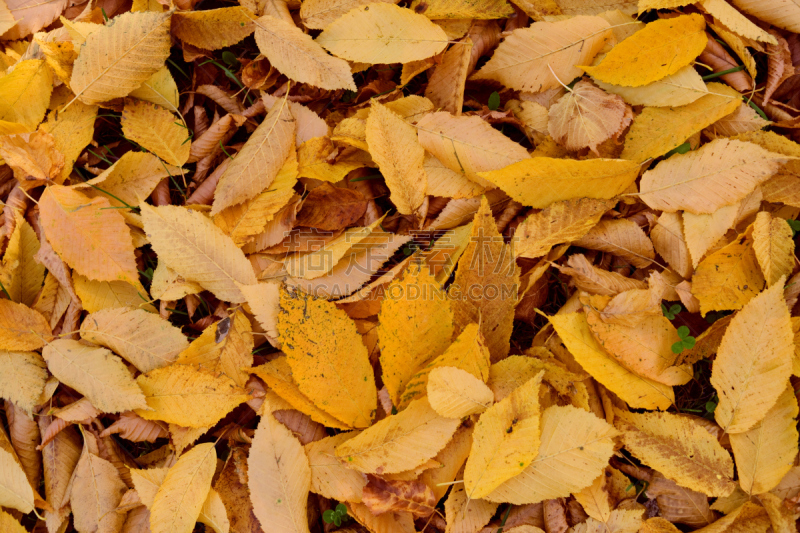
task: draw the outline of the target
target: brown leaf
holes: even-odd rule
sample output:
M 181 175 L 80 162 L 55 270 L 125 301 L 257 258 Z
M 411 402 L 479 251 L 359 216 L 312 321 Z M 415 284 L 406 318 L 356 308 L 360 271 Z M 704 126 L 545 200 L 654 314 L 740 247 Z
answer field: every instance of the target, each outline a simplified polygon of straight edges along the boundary
M 434 494 L 430 487 L 420 481 L 398 481 L 394 480 L 388 481 L 370 474 L 368 483 L 363 490 L 362 501 L 375 516 L 388 512 L 405 511 L 420 517 L 426 517 L 433 513 L 436 502 Z
M 367 201 L 362 194 L 355 190 L 339 187 L 335 187 L 329 183 L 324 183 L 311 191 L 305 199 L 301 209 L 297 215 L 296 224 L 300 226 L 314 227 L 320 230 L 337 231 L 352 225 L 363 216 L 367 206 Z

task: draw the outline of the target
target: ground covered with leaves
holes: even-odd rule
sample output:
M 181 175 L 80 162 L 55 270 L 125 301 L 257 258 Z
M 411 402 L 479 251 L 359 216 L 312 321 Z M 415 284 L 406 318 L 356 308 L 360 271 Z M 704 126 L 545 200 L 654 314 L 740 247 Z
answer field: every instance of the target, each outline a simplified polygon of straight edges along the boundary
M 800 263 L 795 254 L 800 198 L 800 7 L 795 0 L 386 0 L 174 0 L 0 0 L 0 428 L 0 533 L 418 533 L 796 533 L 800 509 L 797 418 L 800 383 Z

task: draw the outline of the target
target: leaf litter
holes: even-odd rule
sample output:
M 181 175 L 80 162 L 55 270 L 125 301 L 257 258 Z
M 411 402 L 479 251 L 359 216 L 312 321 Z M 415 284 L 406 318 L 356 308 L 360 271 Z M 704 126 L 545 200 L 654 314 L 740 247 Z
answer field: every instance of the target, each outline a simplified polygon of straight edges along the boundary
M 791 533 L 800 517 L 800 474 L 797 421 L 800 378 L 800 265 L 795 252 L 800 221 L 800 6 L 779 0 L 416 0 L 409 2 L 353 0 L 21 2 L 0 0 L 0 430 L 0 531 L 12 533 L 260 533 L 674 533 L 678 531 Z

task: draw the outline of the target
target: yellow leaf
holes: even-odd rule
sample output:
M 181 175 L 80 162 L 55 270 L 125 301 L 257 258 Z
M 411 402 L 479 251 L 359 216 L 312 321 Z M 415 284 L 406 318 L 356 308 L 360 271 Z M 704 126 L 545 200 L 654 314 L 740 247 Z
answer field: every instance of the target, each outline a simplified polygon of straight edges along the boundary
M 141 309 L 133 309 L 129 307 L 103 310 L 88 315 L 81 324 L 80 332 L 81 338 L 110 349 L 134 365 L 139 371 L 144 372 L 170 365 L 177 359 L 178 354 L 189 345 L 181 330 L 159 316 Z
M 427 115 L 420 120 L 417 126 L 420 144 L 433 155 L 446 167 L 483 186 L 490 185 L 477 173 L 486 171 L 497 170 L 529 158 L 527 151 L 521 146 L 491 127 L 488 123 L 478 117 L 455 116 L 445 112 L 435 112 Z
M 742 11 L 759 19 L 781 28 L 787 29 L 793 32 L 800 32 L 800 6 L 791 1 L 779 0 L 775 2 L 763 2 L 759 0 L 732 0 L 733 4 Z
M 122 480 L 116 467 L 110 462 L 98 456 L 93 450 L 97 452 L 97 443 L 92 435 L 84 433 L 85 442 L 83 450 L 70 482 L 70 505 L 73 511 L 75 529 L 79 531 L 120 531 L 125 517 L 114 512 L 127 488 Z
M 381 307 L 377 329 L 381 351 L 380 358 L 383 381 L 394 404 L 399 405 L 400 396 L 407 388 L 412 378 L 426 362 L 445 352 L 451 342 L 453 334 L 453 312 L 445 292 L 434 279 L 428 266 L 413 261 L 402 279 L 396 279 L 386 289 L 386 293 L 393 296 L 384 300 Z
M 644 173 L 640 185 L 640 199 L 653 209 L 667 211 L 683 210 L 696 214 L 712 213 L 720 208 L 743 199 L 758 186 L 774 174 L 790 158 L 764 150 L 758 145 L 735 140 L 715 139 L 697 150 L 684 154 L 677 154 Z
M 352 469 L 348 468 L 336 458 L 335 451 L 338 446 L 358 435 L 358 432 L 348 432 L 325 438 L 305 445 L 305 451 L 307 455 L 311 473 L 310 491 L 336 501 L 360 503 L 362 498 L 362 492 L 367 483 L 364 475 Z
M 580 67 L 592 77 L 604 82 L 619 85 L 635 87 L 646 85 L 659 80 L 690 64 L 704 49 L 707 43 L 704 18 L 699 13 L 658 20 L 648 24 L 642 29 L 613 48 L 597 66 L 589 67 Z
M 0 3 L 0 35 L 5 33 L 17 24 L 13 14 L 6 4 L 5 0 Z M 6 515 L 0 515 L 1 517 Z
M 158 468 L 139 469 L 131 468 L 130 471 L 133 485 L 137 492 L 141 501 L 149 510 L 152 506 L 158 490 L 170 469 L 169 467 L 156 467 Z
M 692 259 L 692 265 L 696 268 L 700 261 L 708 250 L 716 243 L 733 227 L 744 200 L 720 208 L 710 214 L 693 214 L 685 211 L 680 215 L 683 222 L 683 233 L 687 247 Z M 754 192 L 750 196 L 758 193 Z
M 273 415 L 268 413 L 262 416 L 253 438 L 253 442 L 247 461 L 249 486 L 254 513 L 264 529 L 278 533 L 309 533 L 306 509 L 309 490 L 311 486 L 311 470 L 302 446 L 287 428 L 275 419 Z
M 329 427 L 340 429 L 351 429 L 349 425 L 338 420 L 318 407 L 300 391 L 297 384 L 292 378 L 292 372 L 285 356 L 279 356 L 265 364 L 252 368 L 252 372 L 265 381 L 269 388 L 294 408 L 307 415 L 314 421 Z
M 508 502 L 518 505 L 541 502 L 546 499 L 563 497 L 589 486 L 603 472 L 614 449 L 613 438 L 620 433 L 603 420 L 588 412 L 571 406 L 553 406 L 543 411 L 541 425 L 541 443 L 536 457 L 522 473 L 505 482 L 487 496 L 486 500 L 496 502 Z
M 246 300 L 236 284 L 251 285 L 256 283 L 255 275 L 251 264 L 233 241 L 200 212 L 177 206 L 167 206 L 155 207 L 142 203 L 141 208 L 145 231 L 159 259 L 185 279 L 196 282 L 223 301 L 240 303 Z
M 460 420 L 441 417 L 430 406 L 427 400 L 423 398 L 411 402 L 407 408 L 397 414 L 388 416 L 362 432 L 356 437 L 340 444 L 336 450 L 336 456 L 348 466 L 360 472 L 389 474 L 413 469 L 433 457 L 445 446 L 460 424 Z
M 168 68 L 164 66 L 155 73 L 137 89 L 128 94 L 130 97 L 149 102 L 166 108 L 174 112 L 179 113 L 178 104 L 178 91 L 176 83 L 171 74 Z
M 469 179 L 463 173 L 454 171 L 446 166 L 438 159 L 426 151 L 424 159 L 423 166 L 428 180 L 427 191 L 429 195 L 446 197 L 455 199 L 464 198 L 472 198 L 477 196 L 484 192 L 484 187 L 477 183 Z
M 332 164 L 326 159 L 337 150 L 330 138 L 322 136 L 310 139 L 298 147 L 298 167 L 299 177 L 311 178 L 332 183 L 337 183 L 353 170 L 366 166 L 361 162 L 340 161 Z
M 274 67 L 289 78 L 300 83 L 305 83 L 328 90 L 344 89 L 355 90 L 356 87 L 348 64 L 342 59 L 328 55 L 318 41 L 314 40 L 300 29 L 285 20 L 267 15 L 256 20 L 255 39 L 260 52 L 267 57 Z
M 640 87 L 631 87 L 606 83 L 595 79 L 596 84 L 605 91 L 622 97 L 629 105 L 640 105 L 656 107 L 677 107 L 689 104 L 709 93 L 708 89 L 702 78 L 695 69 L 693 65 L 687 65 L 669 76 Z
M 131 307 L 144 309 L 151 312 L 157 312 L 150 302 L 146 292 L 126 282 L 118 281 L 105 282 L 90 280 L 76 273 L 73 277 L 76 292 L 85 310 L 91 313 L 106 309 L 124 307 Z
M 565 266 L 556 266 L 560 271 L 572 277 L 573 282 L 580 290 L 595 294 L 611 296 L 633 289 L 642 289 L 646 287 L 645 283 L 637 279 L 627 278 L 616 272 L 608 271 L 594 265 L 582 254 L 573 254 L 568 259 Z
M 214 201 L 211 212 L 212 216 L 231 206 L 255 197 L 272 185 L 294 148 L 297 124 L 290 110 L 287 98 L 283 98 L 273 105 L 262 123 L 255 130 L 220 178 L 214 196 Z
M 698 266 L 692 279 L 692 294 L 699 300 L 701 313 L 704 315 L 710 311 L 736 309 L 740 309 L 749 301 L 758 294 L 765 284 L 752 244 L 745 233 L 728 245 L 707 256 Z
M 196 47 L 207 50 L 217 50 L 235 45 L 253 32 L 255 28 L 253 21 L 255 17 L 247 8 L 239 6 L 197 11 L 179 11 L 173 14 L 171 30 L 173 34 L 182 41 Z
M 598 145 L 614 136 L 619 135 L 632 119 L 628 107 L 620 96 L 610 95 L 590 82 L 582 79 L 566 94 L 550 107 L 549 113 L 548 130 L 553 139 L 570 151 L 576 151 L 587 147 L 599 156 Z
M 441 416 L 460 419 L 467 416 L 485 411 L 493 403 L 494 394 L 482 381 L 464 370 L 454 367 L 445 366 L 435 368 L 430 372 L 427 387 L 428 398 L 432 408 Z
M 34 352 L 6 351 L 2 350 L 0 354 L 0 397 L 11 401 L 19 408 L 25 411 L 28 415 L 32 415 L 34 407 L 38 404 L 38 400 L 44 388 L 48 375 L 45 362 L 39 354 Z
M 317 38 L 316 42 L 338 57 L 352 61 L 374 64 L 403 63 L 424 59 L 435 55 L 444 50 L 448 42 L 448 37 L 442 29 L 427 18 L 409 9 L 399 7 L 389 3 L 379 2 L 373 5 L 354 8 L 327 26 Z
M 175 115 L 166 109 L 150 103 L 128 99 L 122 113 L 121 124 L 123 133 L 125 137 L 137 143 L 169 164 L 179 166 L 187 162 L 189 156 L 191 144 L 187 128 L 180 123 Z
M 587 376 L 566 371 L 555 359 L 544 360 L 531 356 L 511 356 L 492 365 L 490 369 L 490 376 L 487 384 L 493 392 L 495 401 L 500 401 L 506 398 L 516 389 L 535 376 L 541 371 L 545 371 L 543 380 L 561 395 L 568 396 L 577 396 L 582 394 L 575 391 L 577 382 L 585 380 Z
M 70 85 L 77 98 L 88 104 L 95 104 L 125 96 L 139 87 L 163 66 L 170 52 L 171 40 L 169 30 L 170 13 L 139 12 L 141 13 L 124 13 L 114 18 L 113 23 L 102 27 L 87 37 L 75 62 Z
M 515 306 L 518 300 L 519 273 L 510 244 L 506 245 L 497 228 L 488 200 L 484 196 L 473 223 L 469 243 L 459 261 L 454 281 L 449 291 L 456 335 L 460 334 L 470 323 L 478 323 L 493 362 L 503 358 L 509 353 Z
M 726 85 L 715 83 L 708 83 L 709 94 L 683 106 L 674 108 L 647 107 L 634 120 L 625 140 L 625 147 L 620 157 L 631 161 L 642 162 L 662 155 L 686 141 L 691 136 L 736 110 L 741 104 L 741 94 Z
M 775 404 L 784 389 L 791 372 L 794 349 L 792 329 L 788 310 L 782 296 L 783 282 L 778 282 L 747 303 L 742 310 L 733 317 L 722 339 L 712 371 L 711 382 L 720 397 L 715 413 L 716 422 L 728 433 L 740 433 L 749 430 L 758 423 Z
M 526 159 L 501 169 L 488 172 L 481 172 L 480 176 L 499 187 L 513 198 L 524 205 L 536 208 L 545 208 L 555 202 L 578 198 L 610 199 L 625 191 L 638 177 L 639 165 L 629 161 L 605 159 L 578 160 L 535 157 Z
M 159 262 L 154 272 L 150 290 L 151 294 L 154 299 L 169 301 L 179 300 L 190 294 L 196 294 L 202 292 L 203 288 L 194 282 L 186 281 L 170 268 L 163 262 Z
M 198 517 L 198 521 L 213 529 L 215 533 L 229 533 L 230 529 L 230 523 L 225 505 L 221 498 L 220 494 L 212 488 L 210 488 L 206 499 L 203 504 Z
M 604 213 L 613 206 L 607 201 L 589 198 L 577 198 L 553 203 L 541 211 L 530 215 L 517 228 L 514 234 L 515 239 L 514 248 L 516 256 L 531 259 L 546 255 L 552 247 L 558 244 L 571 242 L 584 236 L 591 228 L 597 224 Z
M 690 278 L 693 272 L 691 256 L 685 239 L 681 215 L 677 213 L 668 213 L 664 212 L 657 220 L 655 227 L 651 230 L 650 237 L 655 249 L 667 262 L 672 269 L 683 277 Z
M 666 409 L 674 403 L 674 395 L 671 387 L 653 381 L 635 374 L 626 369 L 609 356 L 593 337 L 585 316 L 581 312 L 551 316 L 550 321 L 564 344 L 578 363 L 598 381 L 634 408 L 659 409 Z
M 786 221 L 780 218 L 774 217 L 765 211 L 761 211 L 756 218 L 753 230 L 753 249 L 768 286 L 774 285 L 782 276 L 790 276 L 794 266 L 794 252 L 795 246 L 792 229 Z
M 537 375 L 515 390 L 506 398 L 487 409 L 480 417 L 475 427 L 472 450 L 465 466 L 464 477 L 466 491 L 470 498 L 480 499 L 485 497 L 504 482 L 523 472 L 531 463 L 539 452 L 540 436 L 540 416 L 539 391 L 544 371 L 540 371 Z
M 27 533 L 27 530 L 11 515 L 1 510 L 0 511 L 0 530 L 9 533 Z M 2 31 L 3 26 L 0 26 L 0 31 Z
M 140 287 L 134 255 L 134 249 L 129 230 L 121 215 L 112 209 L 106 209 L 111 206 L 105 198 L 92 199 L 81 193 L 66 187 L 56 185 L 47 188 L 40 199 L 39 205 L 42 225 L 52 246 L 62 259 L 79 273 L 98 281 L 124 281 Z
M 72 171 L 75 162 L 83 150 L 91 141 L 94 134 L 94 126 L 98 110 L 97 106 L 83 104 L 82 102 L 77 102 L 68 108 L 49 114 L 46 121 L 40 126 L 39 130 L 47 132 L 53 136 L 55 143 L 55 147 L 64 157 L 64 166 L 59 177 L 55 181 L 59 184 L 63 183 Z
M 495 80 L 507 87 L 518 91 L 541 92 L 559 86 L 559 80 L 566 82 L 581 75 L 581 69 L 575 65 L 589 64 L 606 44 L 614 38 L 609 23 L 600 17 L 588 16 L 577 16 L 558 22 L 536 22 L 528 28 L 516 29 L 504 39 L 491 58 L 472 78 L 476 80 Z
M 165 164 L 156 156 L 145 152 L 129 151 L 124 154 L 111 166 L 96 177 L 84 183 L 78 184 L 73 188 L 80 190 L 92 198 L 99 197 L 105 199 L 114 206 L 122 208 L 126 204 L 130 206 L 137 206 L 151 194 L 153 190 L 160 181 L 172 175 L 179 175 L 182 169 Z M 92 185 L 101 188 L 102 192 L 92 187 Z
M 798 433 L 795 419 L 798 414 L 798 405 L 792 387 L 788 386 L 781 394 L 775 404 L 767 413 L 762 420 L 746 432 L 731 434 L 730 439 L 736 463 L 740 486 L 746 492 L 752 495 L 764 493 L 773 489 L 791 469 L 798 451 Z
M 419 0 L 414 0 L 409 7 L 416 12 L 420 13 L 433 20 L 442 19 L 501 19 L 511 16 L 514 12 L 512 7 L 504 0 L 482 0 L 478 2 L 471 2 L 464 0 L 437 0 L 426 2 Z
M 209 492 L 216 465 L 216 453 L 213 442 L 198 445 L 180 457 L 175 465 L 170 468 L 154 497 L 150 510 L 150 529 L 152 533 L 192 533 Z
M 185 339 L 175 363 L 190 365 L 217 373 L 221 372 L 229 377 L 240 387 L 244 387 L 249 375 L 248 370 L 253 364 L 252 352 L 254 344 L 251 326 L 250 322 L 242 311 L 237 311 L 230 316 L 217 323 L 207 327 L 199 337 L 186 347 Z
M 139 376 L 136 381 L 144 394 L 149 410 L 137 409 L 136 414 L 148 420 L 161 420 L 169 423 L 192 428 L 197 428 L 214 425 L 238 405 L 250 399 L 246 391 L 236 385 L 230 378 L 197 370 L 191 366 L 173 365 L 168 367 L 157 369 Z
M 43 358 L 47 362 L 49 371 L 60 381 L 86 396 L 96 408 L 105 413 L 115 413 L 135 409 L 146 409 L 147 405 L 142 391 L 133 380 L 126 366 L 120 359 L 105 348 L 87 345 L 70 339 L 57 339 L 45 346 L 43 350 Z
M 16 457 L 4 449 L 0 448 L 0 506 L 15 509 L 25 514 L 30 513 L 34 507 L 34 493 L 23 469 Z
M 342 422 L 358 428 L 369 426 L 377 409 L 377 395 L 372 367 L 365 347 L 355 325 L 345 312 L 332 303 L 299 293 L 293 294 L 281 291 L 278 329 L 281 343 L 299 389 L 316 405 Z M 342 366 L 343 355 L 348 362 Z
M 29 132 L 34 131 L 45 115 L 53 88 L 53 75 L 43 60 L 26 60 L 17 64 L 12 72 L 0 78 L 0 135 Z
M 368 4 L 373 3 L 372 0 L 308 0 L 301 3 L 300 13 L 303 23 L 307 28 L 321 30 L 351 10 L 357 7 Z M 394 3 L 396 3 L 392 0 L 379 0 Z
M 486 347 L 478 325 L 473 323 L 468 325 L 443 354 L 437 357 L 410 377 L 397 406 L 402 409 L 413 399 L 425 394 L 430 373 L 433 369 L 446 366 L 455 367 L 463 370 L 484 382 L 488 379 L 490 355 Z
M 390 198 L 401 214 L 411 215 L 419 208 L 426 196 L 427 178 L 423 165 L 425 151 L 420 144 L 415 129 L 398 115 L 385 106 L 374 100 L 371 104 L 371 111 L 366 122 L 366 138 L 370 154 L 379 167 L 390 191 Z
M 690 418 L 670 413 L 646 413 L 636 414 L 615 410 L 615 425 L 623 434 L 623 441 L 627 450 L 635 457 L 681 485 L 713 497 L 727 496 L 734 490 L 733 473 L 733 462 L 729 454 L 707 429 Z

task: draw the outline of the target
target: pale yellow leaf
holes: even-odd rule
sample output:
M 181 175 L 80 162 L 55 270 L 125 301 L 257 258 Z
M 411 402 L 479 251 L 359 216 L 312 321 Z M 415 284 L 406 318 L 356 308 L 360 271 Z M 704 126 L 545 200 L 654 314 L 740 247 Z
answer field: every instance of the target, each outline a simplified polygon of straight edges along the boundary
M 513 391 L 510 395 L 488 409 L 482 414 L 477 423 L 473 435 L 473 447 L 465 466 L 464 477 L 466 491 L 470 498 L 480 499 L 485 497 L 504 482 L 523 472 L 531 463 L 539 452 L 541 407 L 539 403 L 540 386 L 545 371 L 540 371 L 537 375 Z
M 428 398 L 432 408 L 441 416 L 460 419 L 467 416 L 485 411 L 494 402 L 494 394 L 482 381 L 466 371 L 455 367 L 444 366 L 435 368 L 430 372 L 427 385 Z
M 305 26 L 310 29 L 323 29 L 336 20 L 354 8 L 372 3 L 374 3 L 373 0 L 307 0 L 301 3 L 300 11 L 300 15 Z M 392 3 L 397 3 L 393 0 L 377 0 Z
M 112 282 L 90 280 L 83 276 L 75 274 L 73 278 L 76 292 L 85 310 L 91 313 L 106 309 L 122 307 L 131 307 L 144 309 L 151 312 L 157 312 L 150 302 L 146 292 L 126 282 L 120 281 L 110 281 Z
M 675 211 L 681 209 L 695 214 L 712 213 L 718 209 L 741 200 L 775 173 L 790 158 L 764 150 L 756 144 L 726 139 L 716 139 L 696 150 L 685 154 L 678 154 L 660 163 L 654 168 L 644 173 L 640 185 L 640 198 L 651 208 L 664 211 Z
M 196 47 L 206 50 L 217 50 L 235 45 L 253 32 L 255 28 L 252 20 L 256 17 L 247 8 L 238 6 L 197 11 L 179 11 L 174 13 L 172 21 L 172 33 L 182 41 Z
M 780 218 L 774 217 L 765 211 L 757 214 L 753 229 L 753 249 L 768 286 L 772 285 L 784 276 L 790 276 L 794 266 L 794 252 L 795 246 L 792 229 L 786 221 Z
M 336 457 L 335 451 L 338 446 L 358 435 L 358 432 L 348 432 L 325 438 L 305 445 L 305 449 L 311 472 L 311 478 L 310 491 L 336 501 L 360 503 L 362 498 L 362 492 L 367 483 L 366 477 L 361 473 L 347 467 Z
M 179 353 L 189 345 L 181 330 L 159 316 L 140 309 L 118 308 L 99 311 L 88 315 L 81 324 L 81 338 L 105 347 L 117 353 L 136 367 L 139 371 L 144 372 L 170 365 L 177 359 Z
M 412 215 L 420 206 L 425 198 L 427 186 L 427 176 L 423 167 L 424 150 L 420 144 L 415 129 L 387 107 L 374 100 L 371 104 L 371 111 L 366 122 L 366 138 L 371 156 L 378 165 L 390 191 L 390 198 L 401 214 Z
M 251 264 L 233 241 L 200 212 L 176 206 L 153 207 L 142 202 L 141 207 L 146 234 L 159 258 L 185 279 L 196 282 L 222 300 L 241 304 L 245 299 L 236 283 L 251 285 L 256 283 L 255 275 Z
M 153 103 L 166 108 L 174 112 L 179 112 L 178 105 L 179 98 L 177 85 L 168 68 L 164 66 L 155 73 L 138 88 L 129 93 L 130 97 Z
M 198 445 L 180 457 L 175 465 L 170 468 L 155 494 L 150 510 L 150 529 L 152 533 L 192 533 L 209 492 L 216 465 L 216 453 L 213 442 Z
M 0 351 L 0 397 L 12 402 L 18 407 L 32 416 L 33 411 L 44 388 L 48 375 L 45 362 L 39 354 L 35 352 L 5 351 Z
M 540 502 L 546 499 L 563 497 L 589 486 L 603 472 L 614 449 L 614 438 L 620 433 L 603 420 L 584 410 L 570 406 L 553 406 L 543 411 L 541 426 L 541 443 L 536 457 L 523 472 L 502 484 L 484 499 L 495 502 L 510 502 L 517 505 Z
M 159 262 L 154 271 L 150 291 L 153 298 L 158 300 L 173 301 L 181 299 L 190 294 L 196 294 L 202 292 L 203 288 L 199 285 L 193 282 L 185 280 L 163 262 Z
M 730 439 L 736 463 L 740 486 L 746 492 L 752 495 L 764 493 L 773 489 L 791 469 L 798 451 L 798 434 L 795 421 L 798 414 L 798 405 L 792 387 L 787 387 L 779 397 L 774 406 L 770 409 L 762 420 L 746 432 L 731 434 Z
M 783 392 L 791 372 L 794 347 L 789 313 L 782 296 L 783 282 L 778 282 L 751 300 L 731 321 L 722 339 L 712 371 L 711 382 L 719 396 L 719 403 L 715 411 L 715 419 L 727 433 L 740 433 L 749 430 L 765 417 Z
M 484 171 L 497 170 L 529 158 L 527 151 L 520 145 L 494 129 L 486 122 L 478 117 L 455 116 L 445 112 L 435 112 L 427 115 L 420 120 L 417 126 L 420 144 L 446 167 L 485 187 L 488 183 L 477 174 Z
M 147 409 L 137 409 L 136 414 L 148 420 L 159 420 L 186 427 L 197 428 L 214 425 L 238 405 L 250 399 L 250 395 L 226 376 L 212 374 L 184 365 L 173 365 L 168 367 L 157 369 L 141 375 L 137 378 L 136 382 L 144 393 Z
M 58 339 L 46 345 L 43 350 L 43 356 L 48 365 L 49 371 L 60 381 L 84 395 L 101 411 L 107 413 L 115 413 L 135 409 L 146 409 L 147 405 L 142 391 L 133 380 L 126 366 L 120 359 L 105 348 L 91 346 L 69 339 Z
M 478 2 L 472 2 L 464 0 L 435 0 L 427 2 L 420 0 L 414 0 L 409 7 L 416 12 L 420 13 L 433 20 L 442 19 L 501 19 L 513 15 L 513 8 L 504 0 L 482 0 Z
M 427 176 L 427 192 L 429 195 L 445 197 L 456 199 L 463 198 L 473 198 L 479 195 L 484 191 L 484 187 L 477 183 L 467 178 L 463 173 L 455 171 L 447 167 L 437 158 L 426 151 L 423 163 L 424 170 Z
M 682 213 L 683 231 L 687 247 L 692 259 L 692 265 L 696 268 L 707 251 L 724 236 L 727 231 L 733 226 L 740 208 L 744 200 L 719 208 L 711 214 L 695 214 L 688 212 Z
M 70 503 L 74 516 L 74 525 L 76 530 L 91 532 L 119 531 L 124 521 L 125 516 L 114 511 L 128 488 L 120 477 L 118 470 L 112 463 L 92 453 L 91 449 L 97 450 L 97 445 L 93 436 L 84 434 L 86 441 L 80 458 L 71 479 Z M 91 448 L 89 442 L 93 442 Z
M 311 486 L 311 470 L 302 446 L 287 428 L 275 419 L 273 415 L 267 413 L 262 416 L 255 434 L 247 462 L 248 470 L 248 483 L 254 512 L 263 528 L 276 533 L 309 533 L 306 507 L 309 490 Z
M 578 198 L 610 199 L 625 191 L 638 177 L 639 165 L 629 161 L 606 159 L 577 160 L 542 157 L 533 157 L 491 172 L 481 172 L 479 176 L 499 187 L 515 200 L 527 206 L 538 208 L 546 208 L 554 202 Z
M 40 244 L 35 231 L 19 213 L 15 216 L 16 225 L 9 239 L 0 269 L 0 279 L 2 279 L 4 289 L 13 301 L 29 306 L 33 305 L 37 295 L 42 287 L 45 275 L 45 266 L 36 261 L 35 257 L 40 248 Z M 5 275 L 10 273 L 10 279 Z
M 264 120 L 253 133 L 220 178 L 215 193 L 211 215 L 215 215 L 227 207 L 240 203 L 255 197 L 272 185 L 294 148 L 297 124 L 289 108 L 287 98 L 283 98 L 272 106 Z
M 81 48 L 74 67 L 70 85 L 77 98 L 88 104 L 94 104 L 125 96 L 139 87 L 161 68 L 169 55 L 171 43 L 170 32 L 170 13 L 141 12 L 139 13 L 124 13 L 114 18 L 113 22 L 90 34 Z
M 34 494 L 23 469 L 16 457 L 4 449 L 0 448 L 0 505 L 8 508 L 15 509 L 26 514 L 32 511 L 34 507 Z
M 373 64 L 392 63 L 406 63 L 431 57 L 444 50 L 448 42 L 448 38 L 444 31 L 426 17 L 406 8 L 402 8 L 390 3 L 380 2 L 371 5 L 355 7 L 325 27 L 324 31 L 317 37 L 316 42 L 338 57 L 346 60 Z
M 121 121 L 122 131 L 125 137 L 133 141 L 171 165 L 180 166 L 188 161 L 191 145 L 189 131 L 174 114 L 166 109 L 150 103 L 142 101 L 127 99 L 123 110 Z
M 593 337 L 585 316 L 581 312 L 551 316 L 550 320 L 559 336 L 578 363 L 598 381 L 625 401 L 632 407 L 652 409 L 667 409 L 674 401 L 674 394 L 672 388 L 632 373 L 614 360 Z
M 368 473 L 396 473 L 412 469 L 433 457 L 445 446 L 460 424 L 460 420 L 441 417 L 430 406 L 425 398 L 410 402 L 408 407 L 397 414 L 388 416 L 365 430 L 356 437 L 339 445 L 336 450 L 336 456 L 350 467 L 358 471 Z
M 473 533 L 486 526 L 500 504 L 469 498 L 463 484 L 459 483 L 453 486 L 447 499 L 444 504 L 447 527 L 444 533 Z
M 800 6 L 793 0 L 773 0 L 769 1 L 755 0 L 732 0 L 733 4 L 742 11 L 747 14 L 774 25 L 795 32 L 800 31 Z M 731 29 L 736 31 L 736 27 Z
M 643 86 L 635 87 L 616 85 L 595 80 L 596 84 L 605 91 L 622 97 L 629 105 L 642 105 L 656 107 L 677 107 L 690 104 L 708 93 L 708 88 L 700 76 L 692 65 L 688 65 L 666 77 Z
M 269 15 L 266 15 L 255 21 L 256 29 L 255 38 L 260 52 L 266 56 L 274 67 L 289 78 L 301 83 L 307 83 L 327 90 L 344 89 L 352 90 L 356 88 L 348 63 L 342 59 L 328 55 L 318 42 L 314 40 L 300 29 L 286 21 Z
M 630 453 L 645 464 L 657 470 L 681 485 L 713 497 L 727 496 L 734 490 L 733 473 L 733 462 L 729 454 L 719 443 L 718 439 L 705 428 L 692 419 L 670 413 L 628 413 L 617 410 L 615 414 L 615 425 L 623 434 L 623 442 Z
M 685 278 L 690 278 L 693 271 L 692 259 L 685 238 L 681 215 L 677 213 L 665 213 L 657 219 L 655 227 L 651 230 L 650 237 L 654 247 L 660 256 L 666 260 L 670 267 L 681 276 Z
M 634 120 L 625 140 L 625 147 L 620 158 L 638 162 L 642 162 L 662 155 L 683 143 L 691 136 L 736 110 L 741 104 L 741 94 L 724 84 L 716 83 L 708 83 L 709 93 L 691 103 L 675 108 L 647 107 Z
M 542 92 L 560 85 L 559 80 L 565 83 L 581 75 L 582 70 L 576 66 L 590 64 L 603 47 L 614 38 L 609 23 L 600 17 L 590 16 L 578 16 L 558 22 L 536 22 L 528 28 L 515 29 L 498 47 L 491 58 L 472 78 L 478 80 L 494 80 L 512 89 L 531 92 Z

